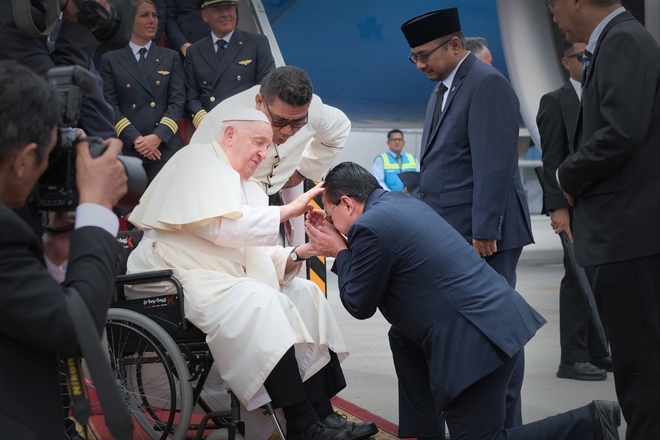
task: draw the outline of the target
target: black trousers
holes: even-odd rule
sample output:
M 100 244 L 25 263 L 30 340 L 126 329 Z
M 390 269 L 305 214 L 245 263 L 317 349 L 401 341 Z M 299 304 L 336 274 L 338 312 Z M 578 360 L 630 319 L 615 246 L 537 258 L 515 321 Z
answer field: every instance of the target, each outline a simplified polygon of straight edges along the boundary
M 399 437 L 403 438 L 412 437 L 436 437 L 445 438 L 445 419 L 437 405 L 430 386 L 430 374 L 425 355 L 421 349 L 413 344 L 399 329 L 393 326 L 388 334 L 398 381 L 399 409 Z M 515 360 L 515 367 L 506 380 L 506 391 L 502 401 L 496 406 L 504 408 L 503 428 L 509 428 L 522 425 L 520 394 L 524 375 L 524 350 L 521 350 Z
M 660 439 L 660 254 L 626 261 L 595 266 L 593 274 L 593 288 L 596 299 L 604 313 L 604 323 L 609 337 L 615 384 L 618 400 L 627 423 L 627 439 Z
M 571 270 L 568 257 L 564 254 L 564 262 L 565 274 L 560 284 L 559 299 L 559 316 L 561 361 L 566 363 L 583 362 L 589 362 L 589 359 L 609 356 L 608 347 L 603 345 L 593 323 L 586 298 Z
M 264 385 L 270 396 L 274 407 L 283 408 L 306 400 L 313 403 L 325 398 L 331 398 L 347 386 L 337 355 L 330 350 L 330 362 L 319 371 L 303 383 L 298 371 L 293 346 L 278 363 L 266 380 Z

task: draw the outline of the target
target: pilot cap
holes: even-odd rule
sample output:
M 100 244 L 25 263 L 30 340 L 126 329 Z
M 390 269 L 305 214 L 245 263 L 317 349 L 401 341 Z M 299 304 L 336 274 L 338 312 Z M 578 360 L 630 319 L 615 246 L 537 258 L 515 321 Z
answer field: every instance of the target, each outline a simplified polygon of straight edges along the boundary
M 209 6 L 224 5 L 228 6 L 231 5 L 237 5 L 238 1 L 239 0 L 198 0 L 198 6 L 201 10 Z
M 270 122 L 266 115 L 261 111 L 254 108 L 241 108 L 232 111 L 222 119 L 223 123 L 231 121 L 257 121 L 264 122 L 270 125 Z
M 450 8 L 427 13 L 411 19 L 402 24 L 401 29 L 411 48 L 417 47 L 447 35 L 461 31 L 458 8 Z

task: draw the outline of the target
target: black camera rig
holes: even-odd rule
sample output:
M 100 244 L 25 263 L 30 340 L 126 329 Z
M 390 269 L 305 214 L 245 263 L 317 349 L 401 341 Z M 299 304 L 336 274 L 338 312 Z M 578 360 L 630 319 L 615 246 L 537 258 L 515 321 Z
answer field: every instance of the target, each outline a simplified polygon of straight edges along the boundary
M 78 123 L 81 109 L 83 94 L 94 89 L 96 79 L 90 72 L 80 66 L 54 67 L 48 71 L 47 79 L 55 84 L 62 102 L 61 122 L 58 126 L 58 134 L 57 145 L 50 154 L 48 167 L 38 182 L 35 193 L 35 198 L 38 209 L 52 211 L 60 211 L 73 210 L 78 205 L 79 195 L 76 184 L 75 163 L 77 142 L 88 142 L 91 156 L 98 157 L 106 150 L 101 138 L 97 137 L 77 138 L 77 129 L 71 128 Z M 124 166 L 128 177 L 128 192 L 117 205 L 125 208 L 132 208 L 137 205 L 142 194 L 146 188 L 147 178 L 140 159 L 126 156 L 118 156 Z
M 99 43 L 99 50 L 111 50 L 125 47 L 130 40 L 135 16 L 136 8 L 131 0 L 107 0 L 111 11 L 106 10 L 101 4 L 93 0 L 69 0 L 74 2 L 78 9 L 78 21 L 87 27 L 93 34 Z M 60 0 L 12 0 L 14 20 L 18 28 L 26 35 L 32 37 L 48 36 L 53 30 L 60 14 Z M 38 26 L 34 22 L 31 10 L 32 6 L 45 13 L 48 26 L 45 31 L 40 31 Z

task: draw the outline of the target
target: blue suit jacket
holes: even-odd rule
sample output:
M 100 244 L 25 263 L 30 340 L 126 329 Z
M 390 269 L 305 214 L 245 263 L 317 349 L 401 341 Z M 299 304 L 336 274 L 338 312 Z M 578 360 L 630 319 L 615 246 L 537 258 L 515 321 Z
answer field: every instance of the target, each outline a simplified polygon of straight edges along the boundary
M 348 231 L 349 250 L 340 251 L 334 269 L 338 275 L 341 300 L 348 312 L 358 319 L 369 318 L 379 309 L 388 321 L 399 329 L 415 344 L 425 352 L 430 371 L 431 383 L 438 405 L 442 408 L 470 385 L 502 365 L 503 360 L 516 354 L 546 321 L 490 267 L 450 225 L 425 204 L 404 193 L 376 189 L 367 200 L 363 214 Z
M 428 106 L 422 141 L 420 164 L 420 198 L 428 204 L 471 243 L 472 238 L 487 239 L 497 239 L 498 251 L 521 247 L 533 242 L 527 203 L 518 168 L 518 100 L 510 84 L 496 69 L 479 61 L 470 53 L 460 66 L 448 91 L 444 110 L 436 127 L 430 127 L 437 93 L 432 94 Z

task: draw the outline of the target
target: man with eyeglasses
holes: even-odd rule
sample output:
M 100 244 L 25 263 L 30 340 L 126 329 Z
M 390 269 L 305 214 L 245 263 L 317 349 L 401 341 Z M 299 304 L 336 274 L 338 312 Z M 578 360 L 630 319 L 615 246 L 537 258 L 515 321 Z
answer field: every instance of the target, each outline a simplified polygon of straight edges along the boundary
M 342 111 L 323 103 L 320 97 L 313 93 L 311 79 L 303 69 L 293 66 L 285 66 L 277 68 L 264 78 L 261 84 L 227 99 L 214 108 L 202 122 L 191 139 L 191 143 L 204 143 L 213 141 L 225 115 L 238 108 L 251 107 L 263 112 L 271 123 L 273 131 L 273 141 L 267 152 L 267 156 L 258 167 L 253 177 L 259 181 L 267 194 L 276 198 L 282 188 L 290 188 L 298 185 L 306 178 L 318 181 L 328 170 L 343 147 L 351 127 L 350 121 Z
M 253 108 L 242 108 L 228 113 L 212 143 L 190 145 L 178 151 L 156 177 L 145 192 L 128 220 L 146 232 L 127 260 L 128 274 L 170 267 L 185 289 L 185 317 L 207 335 L 206 340 L 220 375 L 248 410 L 256 409 L 270 400 L 285 413 L 288 440 L 359 440 L 378 433 L 377 427 L 371 422 L 350 422 L 334 412 L 329 399 L 346 386 L 340 363 L 348 354 L 341 332 L 328 303 L 316 283 L 297 277 L 303 259 L 316 254 L 308 242 L 296 248 L 276 246 L 279 223 L 303 214 L 310 209 L 309 201 L 322 193 L 320 184 L 285 206 L 270 206 L 259 182 L 251 178 L 258 165 L 266 156 L 273 134 L 270 122 L 264 113 Z M 133 286 L 127 297 L 142 297 L 168 293 L 161 288 Z
M 404 190 L 404 184 L 398 176 L 401 172 L 412 172 L 419 171 L 419 167 L 417 159 L 412 153 L 402 153 L 405 143 L 403 132 L 397 129 L 393 129 L 388 134 L 388 141 L 389 151 L 381 154 L 375 158 L 372 167 L 372 173 L 384 189 L 390 191 L 400 191 Z
M 524 354 L 522 348 L 546 321 L 525 302 L 524 298 L 478 256 L 459 234 L 427 205 L 403 193 L 385 191 L 367 170 L 353 162 L 342 162 L 326 175 L 322 197 L 326 206 L 334 206 L 327 216 L 318 209 L 308 215 L 305 228 L 310 238 L 310 243 L 319 254 L 336 259 L 332 269 L 337 275 L 340 299 L 346 310 L 357 319 L 369 319 L 378 309 L 386 319 L 408 339 L 406 347 L 391 346 L 398 380 L 419 385 L 409 397 L 421 406 L 431 405 L 437 411 L 444 411 L 452 440 L 617 440 L 616 428 L 620 423 L 620 412 L 616 402 L 600 401 L 522 426 L 507 427 L 505 405 L 509 381 Z
M 595 297 L 603 311 L 603 324 L 609 336 L 615 386 L 627 427 L 627 439 L 660 439 L 660 284 L 660 135 L 660 47 L 649 31 L 615 0 L 557 0 L 548 3 L 552 10 L 554 19 L 568 41 L 586 43 L 581 103 L 574 152 L 559 166 L 556 179 L 573 210 L 573 233 L 577 263 L 593 272 L 591 282 Z
M 585 47 L 585 43 L 571 43 L 564 40 L 562 64 L 569 74 L 569 79 L 562 87 L 543 96 L 540 102 L 537 123 L 541 140 L 544 180 L 544 193 L 545 209 L 551 218 L 551 225 L 556 234 L 560 234 L 563 230 L 571 242 L 573 241 L 571 225 L 572 209 L 557 185 L 555 174 L 558 167 L 574 150 L 573 143 L 580 106 L 582 67 L 582 58 Z M 573 273 L 566 254 L 564 260 L 565 273 L 560 285 L 559 296 L 560 336 L 561 359 L 556 377 L 587 381 L 598 381 L 607 379 L 607 371 L 613 371 L 607 347 L 598 338 L 585 298 Z
M 533 242 L 528 206 L 518 168 L 518 100 L 510 84 L 498 70 L 477 60 L 474 54 L 466 51 L 457 7 L 428 13 L 407 21 L 400 27 L 411 48 L 410 61 L 431 80 L 439 83 L 429 100 L 422 138 L 418 196 L 456 229 L 481 257 L 514 288 L 516 281 L 516 266 L 523 247 Z M 403 437 L 444 437 L 444 425 L 434 406 L 416 407 L 406 400 L 406 384 L 401 385 L 399 434 Z M 520 408 L 520 390 L 524 373 L 524 356 L 511 380 L 507 403 L 507 417 L 505 428 L 522 423 Z M 405 344 L 405 336 L 394 331 L 389 339 L 394 343 Z

